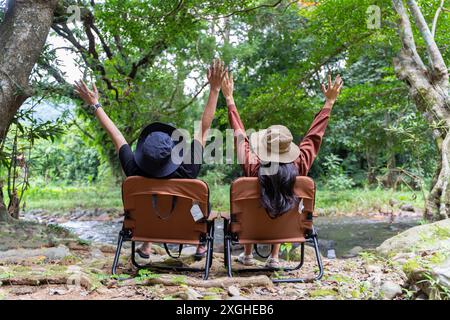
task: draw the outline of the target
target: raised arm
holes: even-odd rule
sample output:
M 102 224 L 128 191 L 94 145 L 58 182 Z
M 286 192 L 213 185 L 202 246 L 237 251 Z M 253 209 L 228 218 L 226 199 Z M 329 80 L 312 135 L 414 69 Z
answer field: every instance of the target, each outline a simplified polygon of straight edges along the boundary
M 240 118 L 240 116 L 235 105 L 233 94 L 234 88 L 234 82 L 232 73 L 227 71 L 222 82 L 222 92 L 226 100 L 228 111 L 229 124 L 234 131 L 234 140 L 238 161 L 242 166 L 245 176 L 252 176 L 256 172 L 258 161 L 256 156 L 251 152 L 250 147 L 249 140 L 245 131 L 245 128 Z
M 93 90 L 90 90 L 84 82 L 80 80 L 79 82 L 76 82 L 74 87 L 75 91 L 85 103 L 89 105 L 93 110 L 95 115 L 112 140 L 115 146 L 116 151 L 119 152 L 120 148 L 128 142 L 125 139 L 122 134 L 109 117 L 105 112 L 99 103 L 99 96 L 98 91 L 94 82 L 93 86 Z
M 210 68 L 208 69 L 207 78 L 210 85 L 210 91 L 207 103 L 204 110 L 201 121 L 201 131 L 196 134 L 196 139 L 200 141 L 203 146 L 205 146 L 208 133 L 214 118 L 222 80 L 224 76 L 224 63 L 219 59 L 215 59 L 212 64 Z
M 301 175 L 306 175 L 311 167 L 319 151 L 320 147 L 328 122 L 331 111 L 343 85 L 343 81 L 338 74 L 333 85 L 331 75 L 328 75 L 328 87 L 322 84 L 321 87 L 326 99 L 325 104 L 321 111 L 317 113 L 308 131 L 299 145 L 301 153 L 299 159 L 299 167 Z

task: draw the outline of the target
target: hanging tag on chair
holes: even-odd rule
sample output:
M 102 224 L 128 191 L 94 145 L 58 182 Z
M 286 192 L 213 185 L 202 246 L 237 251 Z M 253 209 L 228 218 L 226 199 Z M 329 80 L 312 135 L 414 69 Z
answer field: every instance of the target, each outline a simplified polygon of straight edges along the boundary
M 303 200 L 304 199 L 300 199 L 299 205 L 298 208 L 299 213 L 302 213 L 304 209 Z
M 204 217 L 202 212 L 197 202 L 194 202 L 192 206 L 190 211 L 193 218 L 195 222 L 199 221 L 200 220 Z

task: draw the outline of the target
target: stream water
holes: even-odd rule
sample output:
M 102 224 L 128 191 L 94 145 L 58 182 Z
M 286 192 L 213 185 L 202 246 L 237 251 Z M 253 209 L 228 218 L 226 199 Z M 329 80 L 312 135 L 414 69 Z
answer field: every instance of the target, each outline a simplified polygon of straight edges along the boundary
M 419 217 L 409 217 L 397 218 L 391 223 L 387 217 L 377 219 L 362 217 L 319 217 L 315 219 L 315 227 L 319 235 L 321 250 L 325 256 L 332 256 L 334 252 L 337 257 L 346 257 L 351 249 L 357 246 L 367 249 L 372 249 L 377 247 L 385 240 L 413 226 L 418 225 L 419 221 Z M 117 235 L 121 228 L 121 220 L 113 221 L 71 221 L 59 224 L 62 226 L 71 230 L 75 233 L 82 239 L 97 242 L 115 244 L 117 240 Z M 216 224 L 215 241 L 216 245 L 221 246 L 223 242 L 223 225 L 220 220 Z

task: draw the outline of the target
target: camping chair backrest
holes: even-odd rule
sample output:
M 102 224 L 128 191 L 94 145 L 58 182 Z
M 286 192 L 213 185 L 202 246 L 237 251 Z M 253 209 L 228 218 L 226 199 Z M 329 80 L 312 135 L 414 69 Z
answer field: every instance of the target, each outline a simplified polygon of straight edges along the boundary
M 315 186 L 314 182 L 311 178 L 304 176 L 298 176 L 295 183 L 294 192 L 299 199 L 304 199 L 300 202 L 300 208 L 297 206 L 288 212 L 274 219 L 271 218 L 261 204 L 260 197 L 260 190 L 258 178 L 252 177 L 246 177 L 240 178 L 234 181 L 231 186 L 231 231 L 238 239 L 239 243 L 243 244 L 248 243 L 270 243 L 301 242 L 305 241 L 305 237 L 312 229 L 312 218 L 314 209 L 315 193 Z
M 207 184 L 201 180 L 191 179 L 153 179 L 134 176 L 126 179 L 122 187 L 122 194 L 125 213 L 124 228 L 131 231 L 133 241 L 149 241 L 163 243 L 174 243 L 199 244 L 201 237 L 207 236 L 207 220 L 209 213 L 209 190 Z M 194 204 L 198 204 L 204 217 L 201 221 L 195 222 L 190 210 Z

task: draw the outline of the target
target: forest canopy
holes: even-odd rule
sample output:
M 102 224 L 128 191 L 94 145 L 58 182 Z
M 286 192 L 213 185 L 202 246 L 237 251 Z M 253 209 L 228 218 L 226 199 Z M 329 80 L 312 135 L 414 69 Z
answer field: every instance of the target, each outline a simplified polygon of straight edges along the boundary
M 413 190 L 428 189 L 440 161 L 439 148 L 433 135 L 434 128 L 418 108 L 405 81 L 399 79 L 393 62 L 402 46 L 398 31 L 398 16 L 390 0 L 261 1 L 257 0 L 228 1 L 112 1 L 61 1 L 56 8 L 49 36 L 31 76 L 34 93 L 16 115 L 4 142 L 1 175 L 4 180 L 15 168 L 13 158 L 25 153 L 29 166 L 29 177 L 32 184 L 62 183 L 66 184 L 95 183 L 110 180 L 120 181 L 122 176 L 113 146 L 100 126 L 73 94 L 72 85 L 77 73 L 88 82 L 96 82 L 106 111 L 128 140 L 134 143 L 144 125 L 156 121 L 169 122 L 192 131 L 194 121 L 199 119 L 205 103 L 207 86 L 205 71 L 213 57 L 222 57 L 234 73 L 236 104 L 247 127 L 259 130 L 274 124 L 286 124 L 298 141 L 305 134 L 314 115 L 324 105 L 320 85 L 328 73 L 341 74 L 345 81 L 345 88 L 333 112 L 321 150 L 311 172 L 321 187 L 333 190 L 369 187 L 402 188 Z M 450 22 L 448 10 L 443 10 L 437 20 L 434 38 L 447 65 L 450 60 Z M 204 165 L 201 175 L 220 184 L 227 183 L 239 175 L 238 165 Z M 441 1 L 417 1 L 427 22 L 432 25 Z M 225 101 L 220 99 L 213 126 L 223 131 L 228 127 Z M 420 37 L 420 30 L 414 24 L 413 31 L 421 58 L 427 62 L 426 42 Z M 6 1 L 0 1 L 0 20 L 4 12 Z

